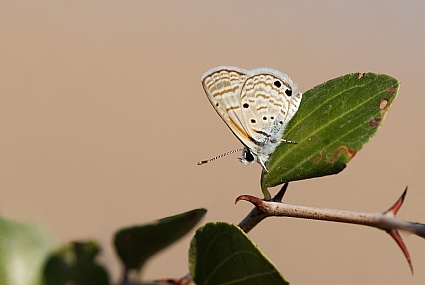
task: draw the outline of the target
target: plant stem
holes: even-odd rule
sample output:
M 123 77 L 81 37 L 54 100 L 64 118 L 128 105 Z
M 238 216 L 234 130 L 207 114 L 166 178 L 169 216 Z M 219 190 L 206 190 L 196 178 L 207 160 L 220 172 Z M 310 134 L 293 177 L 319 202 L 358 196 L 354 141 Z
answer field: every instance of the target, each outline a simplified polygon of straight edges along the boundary
M 423 224 L 408 222 L 395 217 L 403 202 L 407 191 L 407 187 L 401 196 L 394 205 L 384 212 L 377 212 L 373 213 L 367 212 L 358 212 L 319 208 L 291 205 L 280 202 L 289 184 L 285 184 L 279 193 L 270 201 L 265 201 L 256 197 L 248 195 L 242 195 L 237 198 L 236 202 L 243 200 L 250 202 L 256 206 L 238 226 L 247 233 L 257 224 L 266 217 L 273 216 L 291 217 L 336 222 L 364 225 L 377 228 L 386 231 L 397 243 L 403 252 L 413 273 L 413 268 L 407 248 L 397 230 L 403 230 L 414 234 L 425 239 L 425 225 Z

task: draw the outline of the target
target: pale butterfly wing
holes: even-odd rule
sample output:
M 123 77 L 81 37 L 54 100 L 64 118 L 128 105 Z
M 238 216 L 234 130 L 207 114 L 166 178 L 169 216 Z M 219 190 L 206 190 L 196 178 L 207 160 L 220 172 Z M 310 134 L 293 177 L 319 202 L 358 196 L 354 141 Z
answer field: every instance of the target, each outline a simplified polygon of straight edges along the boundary
M 271 69 L 262 68 L 253 70 L 251 76 L 247 78 L 241 90 L 240 100 L 244 119 L 244 124 L 248 130 L 248 133 L 256 142 L 261 143 L 267 140 L 282 128 L 288 114 L 291 97 L 285 94 L 285 90 L 290 96 L 293 88 L 287 83 L 276 75 L 278 71 Z
M 287 75 L 277 70 L 269 68 L 258 68 L 250 71 L 250 77 L 246 79 L 245 83 L 241 90 L 241 106 L 243 115 L 245 119 L 244 123 L 249 135 L 256 145 L 252 150 L 258 157 L 261 166 L 267 161 L 269 156 L 281 142 L 283 133 L 288 123 L 295 114 L 298 109 L 302 94 L 297 92 L 297 88 Z
M 283 133 L 288 123 L 297 111 L 303 94 L 297 92 L 297 87 L 286 74 L 271 68 L 258 68 L 249 71 L 235 67 L 220 66 L 207 71 L 202 77 L 202 83 L 208 98 L 215 109 L 231 130 L 246 147 L 248 152 L 253 153 L 254 157 L 264 168 L 269 156 L 281 142 Z M 244 158 L 240 160 L 245 163 L 252 163 Z
M 240 96 L 240 91 L 247 77 L 247 71 L 236 67 L 219 66 L 208 71 L 202 76 L 202 84 L 209 100 L 216 111 L 239 140 L 245 145 L 249 147 L 254 147 L 255 145 L 250 139 L 245 123 L 245 120 L 242 114 Z

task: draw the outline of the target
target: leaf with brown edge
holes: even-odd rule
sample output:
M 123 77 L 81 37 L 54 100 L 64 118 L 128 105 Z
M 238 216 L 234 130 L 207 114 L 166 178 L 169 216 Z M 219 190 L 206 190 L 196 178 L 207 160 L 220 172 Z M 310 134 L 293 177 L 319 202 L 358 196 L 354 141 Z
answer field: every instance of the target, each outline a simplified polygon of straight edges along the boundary
M 387 112 L 397 95 L 400 83 L 394 78 L 387 75 L 371 73 L 353 73 L 330 80 L 311 89 L 304 93 L 299 110 L 289 124 L 283 136 L 284 139 L 298 142 L 298 144 L 288 144 L 282 143 L 271 156 L 267 164 L 268 172 L 263 171 L 261 178 L 261 184 L 263 189 L 276 186 L 286 182 L 324 176 L 338 173 L 344 169 L 346 165 L 372 136 L 376 134 L 383 122 Z

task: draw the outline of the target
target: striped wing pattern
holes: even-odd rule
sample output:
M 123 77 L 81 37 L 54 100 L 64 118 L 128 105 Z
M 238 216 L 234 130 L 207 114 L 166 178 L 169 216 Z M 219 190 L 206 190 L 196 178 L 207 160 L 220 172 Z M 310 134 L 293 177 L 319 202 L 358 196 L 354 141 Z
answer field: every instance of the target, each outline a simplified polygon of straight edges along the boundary
M 247 77 L 245 70 L 240 69 L 222 68 L 224 69 L 211 70 L 204 75 L 202 80 L 203 86 L 209 100 L 214 108 L 227 125 L 242 143 L 248 146 L 253 146 L 253 144 L 250 140 L 247 130 L 245 126 L 240 103 L 240 90 Z
M 281 80 L 274 76 L 269 74 L 257 74 L 247 79 L 241 91 L 241 100 L 242 112 L 245 119 L 244 123 L 247 127 L 249 135 L 256 141 L 260 143 L 263 143 L 275 136 L 282 128 L 288 114 L 291 97 L 284 93 L 288 88 L 281 83 Z
M 287 75 L 271 68 L 259 68 L 248 71 L 237 67 L 220 66 L 207 71 L 202 77 L 202 84 L 209 100 L 219 115 L 241 142 L 258 156 L 260 164 L 267 161 L 269 156 L 281 142 L 283 133 L 288 123 L 297 112 L 302 96 L 297 90 L 296 86 Z

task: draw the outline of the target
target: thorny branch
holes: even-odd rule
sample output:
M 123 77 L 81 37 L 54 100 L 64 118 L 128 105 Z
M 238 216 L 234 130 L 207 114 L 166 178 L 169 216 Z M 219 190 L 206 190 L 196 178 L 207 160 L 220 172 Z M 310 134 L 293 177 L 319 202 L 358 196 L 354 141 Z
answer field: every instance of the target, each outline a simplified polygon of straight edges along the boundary
M 377 228 L 386 231 L 397 243 L 403 252 L 413 274 L 413 266 L 407 248 L 397 230 L 403 230 L 414 234 L 425 239 L 425 224 L 413 223 L 402 220 L 395 217 L 403 202 L 407 191 L 407 187 L 401 196 L 394 205 L 384 212 L 378 212 L 374 213 L 368 212 L 356 212 L 319 208 L 290 205 L 281 202 L 289 183 L 286 183 L 275 197 L 270 201 L 265 201 L 256 197 L 248 195 L 242 195 L 237 198 L 235 202 L 244 200 L 252 203 L 255 207 L 240 223 L 238 226 L 247 233 L 256 225 L 261 221 L 267 217 L 273 216 L 290 217 L 328 221 L 364 225 Z
M 386 231 L 396 242 L 404 254 L 413 275 L 413 265 L 407 248 L 398 231 L 403 230 L 414 234 L 425 239 L 425 224 L 415 223 L 409 222 L 396 218 L 396 214 L 403 204 L 407 191 L 407 186 L 399 199 L 387 211 L 381 212 L 357 212 L 329 209 L 300 206 L 285 204 L 281 202 L 289 184 L 285 183 L 279 192 L 269 201 L 265 201 L 259 198 L 248 195 L 242 195 L 237 198 L 235 203 L 244 200 L 252 203 L 255 207 L 238 225 L 246 234 L 264 219 L 271 216 L 291 217 L 336 222 L 364 225 L 377 228 Z M 165 284 L 192 284 L 192 279 L 189 273 L 187 275 L 177 280 L 167 280 Z

